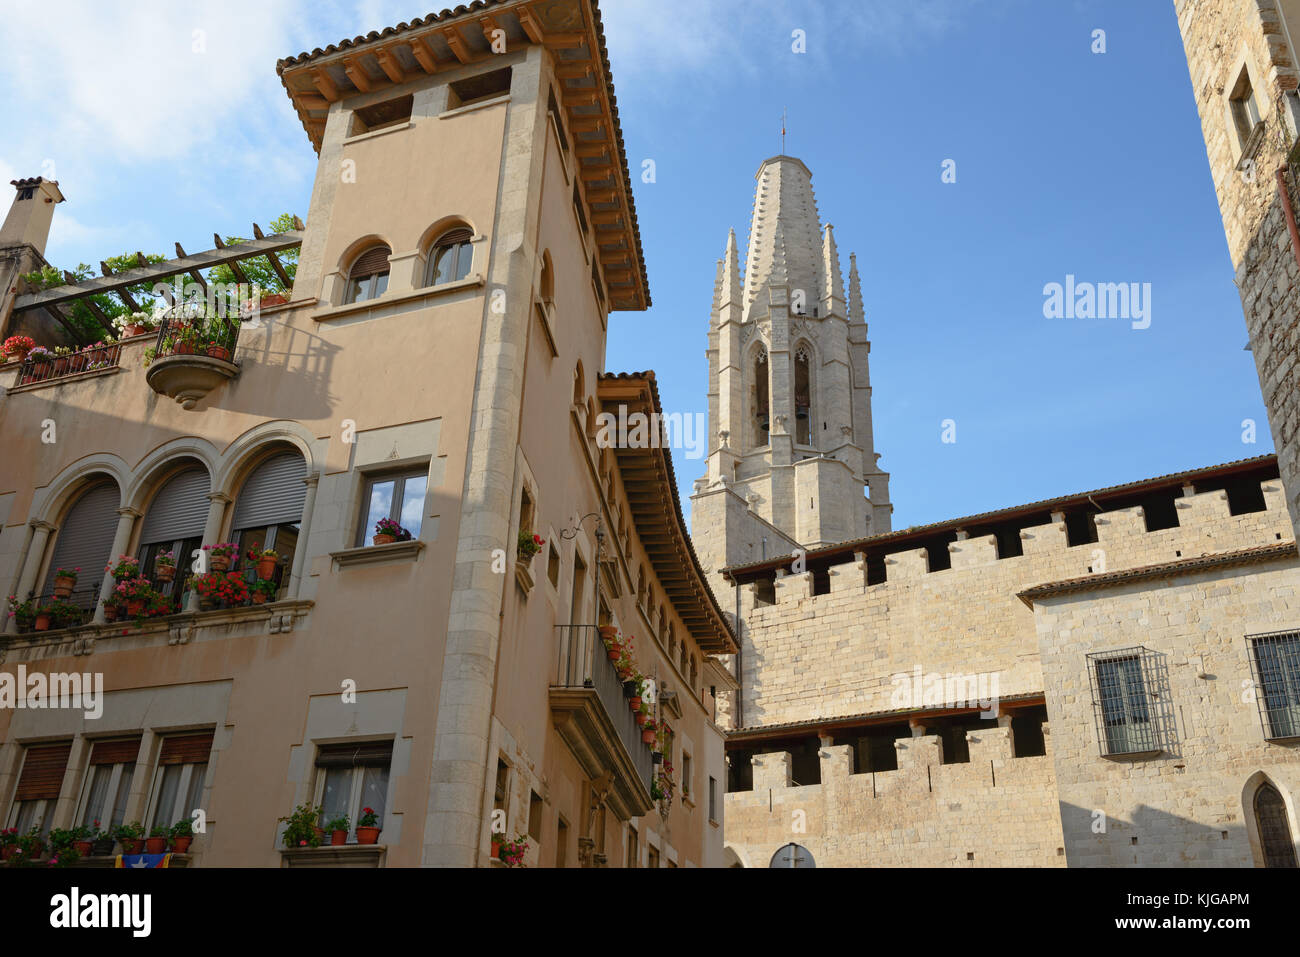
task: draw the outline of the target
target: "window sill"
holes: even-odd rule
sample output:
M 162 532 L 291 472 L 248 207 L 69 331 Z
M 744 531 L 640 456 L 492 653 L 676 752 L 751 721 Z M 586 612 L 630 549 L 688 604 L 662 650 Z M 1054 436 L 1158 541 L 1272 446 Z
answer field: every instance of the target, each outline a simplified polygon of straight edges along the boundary
M 268 622 L 271 633 L 286 633 L 293 630 L 296 619 L 307 615 L 314 605 L 311 600 L 284 599 L 259 605 L 252 604 L 187 612 L 183 611 L 138 622 L 133 619 L 121 619 L 110 622 L 85 624 L 57 630 L 31 631 L 1 636 L 7 643 L 7 649 L 32 648 L 72 641 L 82 647 L 73 654 L 91 654 L 95 641 L 127 636 L 166 636 L 169 644 L 189 643 L 198 630 L 258 622 Z
M 1242 147 L 1241 153 L 1236 166 L 1237 171 L 1243 171 L 1256 155 L 1264 137 L 1265 125 L 1264 121 L 1259 121 L 1255 125 Z
M 365 845 L 353 844 L 349 845 L 329 845 L 313 848 L 280 849 L 282 867 L 321 867 L 378 868 L 383 867 L 386 856 L 386 845 L 381 844 Z
M 364 132 L 344 139 L 342 145 L 346 147 L 355 143 L 375 138 L 386 134 L 398 132 L 410 129 L 415 125 L 411 120 L 404 123 L 399 123 L 379 129 Z
M 330 556 L 335 565 L 342 568 L 375 564 L 386 564 L 417 561 L 426 544 L 422 540 L 414 539 L 409 541 L 394 542 L 382 545 L 371 545 L 331 552 Z
M 515 576 L 518 584 L 526 597 L 529 594 L 534 586 L 534 579 L 530 569 L 526 563 L 522 560 L 517 560 L 515 566 Z
M 1157 748 L 1141 751 L 1126 752 L 1104 753 L 1100 756 L 1108 760 L 1115 761 L 1137 761 L 1159 756 L 1165 752 L 1162 748 Z
M 437 117 L 441 120 L 451 118 L 475 111 L 510 102 L 511 97 L 508 93 L 500 96 L 468 104 L 442 112 Z
M 313 319 L 318 322 L 326 322 L 337 319 L 375 311 L 420 300 L 440 297 L 451 293 L 485 285 L 485 279 L 480 274 L 472 274 L 464 279 L 440 285 L 384 294 L 377 298 L 359 302 L 325 307 L 314 314 Z

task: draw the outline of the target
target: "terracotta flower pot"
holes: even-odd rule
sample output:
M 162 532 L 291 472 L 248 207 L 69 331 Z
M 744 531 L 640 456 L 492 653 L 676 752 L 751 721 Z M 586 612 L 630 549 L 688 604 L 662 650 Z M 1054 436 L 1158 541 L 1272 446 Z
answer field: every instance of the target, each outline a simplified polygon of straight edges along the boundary
M 501 846 L 500 841 L 494 839 L 491 843 L 491 858 L 495 859 L 499 858 Z
M 390 544 L 396 540 L 394 536 L 383 534 L 375 534 L 372 539 L 372 544 L 376 546 Z
M 117 620 L 119 613 L 119 607 L 115 604 L 109 603 L 104 605 L 104 613 L 105 621 L 111 622 Z
M 0 849 L 0 860 L 6 861 L 18 854 L 19 850 L 18 845 L 15 844 L 11 845 L 7 845 Z
M 146 330 L 141 324 L 127 324 L 123 330 L 123 338 L 130 338 L 144 334 Z
M 168 841 L 168 837 L 150 837 L 145 840 L 145 851 L 149 854 L 160 854 L 166 852 Z
M 24 347 L 20 347 L 7 354 L 10 361 L 16 361 L 20 362 L 25 361 L 30 350 L 30 349 Z
M 69 366 L 69 357 L 62 357 L 55 360 L 53 366 L 53 375 L 56 377 L 61 376 L 67 373 Z
M 316 837 L 320 843 L 325 843 L 326 836 L 326 832 L 323 827 L 316 826 L 313 828 Z
M 263 558 L 258 560 L 256 567 L 258 577 L 262 580 L 269 580 L 273 577 L 277 564 L 277 559 L 273 558 Z
M 212 345 L 205 350 L 208 357 L 225 361 L 229 361 L 230 357 L 230 351 L 224 347 Z
M 45 631 L 50 629 L 51 621 L 51 616 L 47 613 L 41 612 L 36 614 L 33 627 L 35 631 Z
M 129 599 L 126 606 L 127 617 L 137 617 L 143 614 L 145 609 L 146 603 L 145 599 Z
M 170 582 L 174 580 L 176 572 L 176 566 L 172 565 L 156 564 L 154 569 L 156 578 L 160 581 L 166 582 Z
M 334 830 L 331 834 L 330 844 L 334 846 L 346 845 L 347 841 L 348 832 L 345 830 Z
M 607 654 L 611 662 L 617 662 L 619 655 L 619 649 L 611 647 L 607 649 Z
M 269 294 L 261 297 L 260 302 L 260 307 L 265 308 L 281 305 L 289 301 L 283 294 Z
M 618 629 L 614 626 L 608 624 L 603 626 L 599 626 L 598 631 L 602 639 L 607 642 L 616 640 L 618 636 Z
M 266 604 L 267 598 L 265 594 L 259 590 L 251 592 L 251 603 L 257 605 Z
M 642 729 L 642 740 L 644 745 L 652 745 L 655 743 L 656 733 L 654 730 L 646 729 Z
M 192 355 L 194 352 L 194 348 L 192 344 L 185 342 L 178 342 L 173 346 L 172 353 L 174 355 Z
M 230 564 L 230 560 L 229 556 L 210 553 L 208 558 L 210 570 L 222 572 L 228 570 Z
M 193 840 L 193 836 L 178 836 L 172 838 L 172 850 L 176 853 L 187 853 L 190 846 Z
M 357 844 L 370 845 L 376 844 L 381 828 L 374 826 L 370 827 L 356 826 Z
M 74 842 L 74 846 L 78 853 L 83 857 L 91 855 L 93 848 L 93 841 L 87 840 Z
M 641 698 L 635 694 L 634 696 L 628 699 L 629 708 L 633 711 L 639 711 L 641 703 Z
M 76 577 L 66 576 L 59 576 L 54 579 L 53 593 L 56 598 L 67 598 L 71 596 L 77 580 Z
M 122 840 L 123 854 L 138 854 L 143 853 L 146 842 L 144 839 L 136 839 L 132 840 Z
M 644 727 L 648 720 L 648 717 L 643 712 L 637 711 L 634 715 L 635 720 L 638 727 Z

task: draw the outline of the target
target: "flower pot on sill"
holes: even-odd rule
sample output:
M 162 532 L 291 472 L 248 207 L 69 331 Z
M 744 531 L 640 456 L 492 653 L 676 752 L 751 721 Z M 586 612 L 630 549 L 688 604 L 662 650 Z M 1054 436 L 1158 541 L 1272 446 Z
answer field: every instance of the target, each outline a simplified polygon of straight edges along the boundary
M 250 597 L 253 605 L 261 605 L 266 603 L 267 599 L 266 595 L 259 590 L 252 592 Z
M 654 730 L 648 729 L 642 729 L 642 742 L 646 745 L 652 745 L 655 743 L 656 733 Z
M 618 629 L 614 626 L 610 625 L 598 626 L 598 631 L 602 640 L 606 642 L 610 642 L 616 640 L 618 636 Z
M 346 830 L 334 830 L 331 834 L 330 844 L 333 846 L 337 846 L 346 845 L 348 833 Z
M 641 704 L 641 699 L 639 695 L 635 695 L 627 700 L 631 711 L 639 711 Z
M 649 721 L 648 716 L 642 712 L 638 711 L 634 715 L 636 723 L 639 728 L 643 727 Z
M 87 840 L 74 842 L 74 846 L 79 855 L 83 857 L 90 856 L 92 852 L 94 842 Z
M 65 599 L 71 596 L 77 580 L 75 577 L 67 576 L 59 576 L 54 579 L 53 593 L 54 597 L 58 598 Z
M 491 843 L 491 852 L 490 856 L 493 860 L 499 858 L 501 845 L 500 841 L 494 839 Z
M 6 861 L 18 854 L 19 850 L 19 846 L 16 844 L 11 845 L 7 845 L 0 849 L 0 861 Z
M 131 599 L 127 601 L 126 610 L 128 617 L 137 617 L 144 614 L 146 603 L 145 599 Z
M 396 540 L 394 536 L 385 534 L 375 534 L 372 539 L 372 544 L 376 546 L 390 544 Z
M 119 615 L 119 607 L 115 604 L 110 603 L 104 605 L 104 613 L 105 621 L 111 622 L 116 621 Z
M 257 574 L 260 580 L 269 580 L 273 577 L 276 567 L 278 561 L 274 558 L 264 558 L 258 560 L 256 567 Z
M 377 843 L 378 838 L 381 828 L 376 826 L 368 827 L 358 826 L 355 828 L 357 839 L 357 843 L 364 845 L 372 845 Z
M 113 854 L 115 841 L 111 838 L 101 838 L 92 842 L 92 854 L 96 856 L 108 856 Z
M 156 564 L 154 569 L 156 578 L 160 581 L 165 582 L 170 582 L 174 580 L 176 571 L 176 565 L 170 565 Z
M 141 324 L 126 324 L 123 330 L 122 338 L 130 338 L 144 334 L 147 330 Z
M 172 349 L 172 355 L 194 355 L 194 348 L 192 344 L 183 342 L 177 342 Z
M 228 570 L 230 563 L 230 557 L 225 555 L 210 554 L 209 559 L 209 565 L 211 570 L 221 572 Z
M 205 611 L 214 609 L 216 606 L 216 600 L 212 598 L 208 598 L 200 596 L 199 604 L 200 610 Z
M 160 854 L 166 852 L 168 841 L 168 837 L 150 837 L 145 840 L 145 851 L 149 854 Z
M 178 836 L 172 838 L 172 849 L 174 853 L 187 853 L 193 840 L 193 836 Z
M 619 655 L 619 651 L 615 648 L 612 647 L 607 649 L 607 654 L 611 662 L 617 662 Z
M 279 294 L 269 294 L 261 297 L 260 302 L 260 307 L 267 308 L 274 306 L 283 305 L 289 301 L 286 296 Z
M 146 842 L 144 839 L 136 839 L 132 840 L 122 840 L 123 855 L 133 855 L 143 853 Z
M 662 751 L 652 750 L 651 754 L 652 764 L 656 765 L 662 763 L 663 757 Z
M 313 829 L 315 833 L 318 843 L 322 844 L 326 842 L 326 832 L 323 827 L 315 826 Z
M 63 357 L 55 360 L 53 367 L 53 375 L 56 377 L 61 376 L 67 373 L 69 366 L 69 358 Z
M 36 613 L 33 626 L 35 631 L 45 631 L 50 630 L 51 622 L 51 616 L 47 613 Z

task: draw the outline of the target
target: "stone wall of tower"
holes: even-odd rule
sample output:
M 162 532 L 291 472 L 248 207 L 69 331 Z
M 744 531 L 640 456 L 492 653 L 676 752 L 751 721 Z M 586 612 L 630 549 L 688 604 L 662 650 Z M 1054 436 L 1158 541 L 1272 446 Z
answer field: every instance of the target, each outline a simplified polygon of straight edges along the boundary
M 1300 530 L 1300 366 L 1300 268 L 1289 229 L 1286 202 L 1289 193 L 1292 208 L 1300 208 L 1295 165 L 1279 177 L 1296 142 L 1300 104 L 1295 94 L 1300 81 L 1293 44 L 1300 40 L 1300 2 L 1293 0 L 1174 0 L 1211 171 L 1272 432 L 1293 523 Z M 1248 79 L 1263 126 L 1254 136 L 1243 137 L 1234 121 L 1231 101 Z

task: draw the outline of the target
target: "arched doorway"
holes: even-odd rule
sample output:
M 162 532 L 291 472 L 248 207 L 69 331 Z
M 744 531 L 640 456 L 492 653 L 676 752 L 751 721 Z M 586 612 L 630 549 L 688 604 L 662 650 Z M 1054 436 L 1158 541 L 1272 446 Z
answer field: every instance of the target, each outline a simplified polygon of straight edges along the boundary
M 790 843 L 780 848 L 773 856 L 769 864 L 769 868 L 816 868 L 814 858 L 808 850 L 800 845 Z
M 1263 782 L 1256 791 L 1253 803 L 1253 808 L 1260 844 L 1266 867 L 1297 868 L 1297 861 L 1294 842 L 1285 805 L 1281 795 L 1271 783 Z

